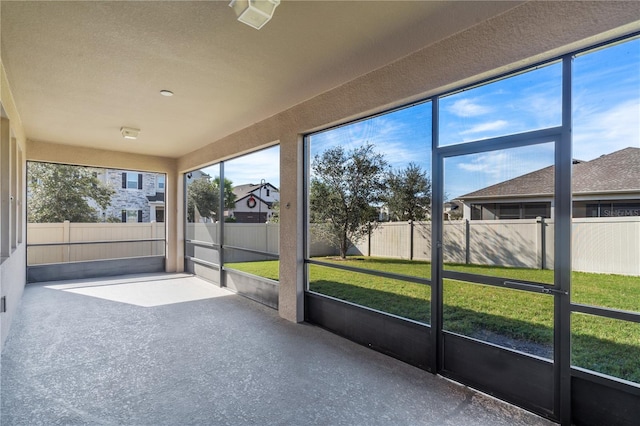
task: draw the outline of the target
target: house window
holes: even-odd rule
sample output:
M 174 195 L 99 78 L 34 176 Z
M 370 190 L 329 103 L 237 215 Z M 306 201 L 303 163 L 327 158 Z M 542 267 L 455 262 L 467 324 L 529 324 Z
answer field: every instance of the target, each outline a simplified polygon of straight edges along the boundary
M 622 201 L 619 200 L 611 202 L 593 202 L 589 203 L 583 202 L 573 202 L 573 218 L 596 217 L 625 217 L 640 216 L 640 202 L 632 201 Z
M 142 189 L 142 174 L 138 173 L 126 172 L 122 172 L 122 188 L 131 189 Z
M 471 220 L 494 220 L 497 218 L 496 213 L 497 209 L 495 203 L 491 203 L 487 204 L 471 204 Z
M 523 219 L 534 219 L 538 217 L 546 218 L 550 218 L 550 203 L 524 203 L 523 206 Z
M 502 204 L 498 205 L 498 219 L 520 219 L 520 204 L 514 203 L 509 204 Z
M 164 222 L 164 208 L 156 208 L 155 214 L 156 216 L 156 222 Z
M 591 203 L 593 204 L 587 204 L 586 207 L 586 216 L 584 217 L 600 217 L 601 213 L 601 207 L 600 203 L 594 203 L 596 204 Z
M 610 207 L 608 204 L 602 210 L 602 217 L 619 217 L 636 216 L 640 216 L 640 203 L 626 202 L 613 202 Z
M 534 219 L 538 217 L 550 218 L 550 203 L 543 203 L 512 203 L 496 204 L 492 203 L 482 204 L 471 204 L 471 220 L 485 220 L 508 219 Z
M 471 204 L 470 208 L 471 210 L 471 220 L 481 220 L 482 216 L 482 206 L 477 204 Z
M 160 174 L 158 175 L 157 176 L 157 187 L 159 192 L 160 192 L 164 191 L 165 187 L 165 176 L 164 174 Z
M 131 223 L 141 223 L 142 221 L 142 210 L 122 210 L 121 212 L 121 216 L 122 222 Z

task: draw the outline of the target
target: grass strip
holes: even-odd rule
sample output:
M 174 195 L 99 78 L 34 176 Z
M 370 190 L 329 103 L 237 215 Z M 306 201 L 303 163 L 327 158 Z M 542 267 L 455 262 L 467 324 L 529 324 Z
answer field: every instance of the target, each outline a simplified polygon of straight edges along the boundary
M 553 337 L 553 298 L 547 295 L 449 280 L 444 280 L 444 293 L 443 321 L 445 329 L 542 356 L 551 357 Z M 430 320 L 430 286 L 309 264 L 309 284 L 310 290 L 371 308 L 428 324 Z M 640 383 L 640 324 L 575 313 L 572 316 L 572 364 L 581 367 Z M 572 277 L 572 298 L 574 302 L 631 311 L 640 312 L 640 277 L 573 272 Z M 323 258 L 318 260 L 368 269 L 426 278 L 431 276 L 430 262 L 380 258 L 353 257 L 346 260 Z M 553 283 L 553 271 L 504 267 L 447 264 L 444 269 L 542 283 Z M 279 261 L 265 261 L 227 264 L 228 267 L 272 279 L 278 280 Z

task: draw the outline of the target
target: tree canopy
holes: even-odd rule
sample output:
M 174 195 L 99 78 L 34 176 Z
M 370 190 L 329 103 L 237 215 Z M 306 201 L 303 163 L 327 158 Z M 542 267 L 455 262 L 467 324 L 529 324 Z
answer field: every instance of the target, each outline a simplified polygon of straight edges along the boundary
M 390 170 L 387 176 L 387 183 L 388 191 L 385 200 L 389 213 L 390 220 L 395 221 L 407 221 L 411 220 L 416 221 L 427 219 L 430 211 L 431 195 L 431 182 L 425 171 L 423 171 L 416 163 L 410 163 L 406 168 L 396 171 Z
M 280 221 L 280 202 L 278 201 L 274 201 L 271 206 L 272 212 L 272 213 L 268 220 L 269 223 L 279 223 Z
M 29 185 L 28 192 L 28 221 L 32 223 L 55 223 L 67 220 L 71 222 L 96 222 L 100 220 L 97 207 L 104 209 L 110 204 L 111 198 L 115 191 L 98 179 L 96 170 L 86 167 L 36 162 L 30 162 L 28 168 Z
M 313 231 L 316 236 L 339 249 L 341 258 L 345 258 L 348 249 L 368 233 L 370 222 L 376 219 L 376 210 L 374 206 L 382 200 L 385 188 L 384 179 L 387 166 L 387 162 L 381 154 L 375 152 L 373 145 L 367 144 L 347 152 L 340 146 L 325 151 L 315 156 L 312 165 L 312 176 L 310 186 L 310 219 L 314 224 Z
M 188 187 L 187 208 L 188 222 L 195 222 L 197 217 L 207 218 L 213 220 L 219 220 L 220 182 L 220 178 L 217 177 L 211 181 L 209 176 L 203 176 L 190 183 Z M 236 197 L 232 188 L 232 180 L 224 179 L 224 208 L 230 209 L 234 207 Z

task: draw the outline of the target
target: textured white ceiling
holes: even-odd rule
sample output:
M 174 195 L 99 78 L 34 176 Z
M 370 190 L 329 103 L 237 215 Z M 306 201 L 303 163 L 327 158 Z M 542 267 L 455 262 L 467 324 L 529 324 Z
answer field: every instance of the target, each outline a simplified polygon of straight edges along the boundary
M 1 5 L 1 56 L 27 137 L 35 140 L 170 157 L 178 157 L 261 120 L 518 5 L 514 2 L 350 1 L 290 1 L 284 0 L 269 23 L 259 31 L 238 22 L 227 1 L 85 1 L 81 2 L 3 1 Z M 122 126 L 142 129 L 137 141 L 125 141 L 119 131 Z M 171 89 L 176 95 L 168 99 L 158 94 L 161 89 Z

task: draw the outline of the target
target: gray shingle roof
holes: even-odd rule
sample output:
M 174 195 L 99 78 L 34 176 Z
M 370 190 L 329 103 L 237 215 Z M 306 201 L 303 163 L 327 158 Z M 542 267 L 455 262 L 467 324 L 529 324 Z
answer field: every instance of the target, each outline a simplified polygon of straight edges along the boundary
M 239 185 L 232 188 L 233 193 L 236 195 L 236 199 L 240 199 L 245 197 L 260 187 L 260 184 L 242 184 L 244 185 Z
M 572 184 L 574 194 L 602 193 L 627 191 L 640 192 L 640 148 L 630 147 L 602 156 L 590 161 L 576 162 L 573 167 Z M 551 195 L 554 191 L 554 165 L 460 196 L 461 199 L 476 198 L 491 198 L 538 195 L 545 194 Z
M 255 196 L 259 195 L 254 191 L 258 191 L 261 186 L 261 184 L 255 184 L 249 183 L 251 184 L 245 184 L 236 186 L 232 188 L 232 192 L 236 195 L 236 200 L 239 200 L 248 196 L 253 193 L 254 197 Z M 268 182 L 263 184 L 262 183 L 263 188 L 269 188 L 272 190 L 279 191 L 276 187 Z

